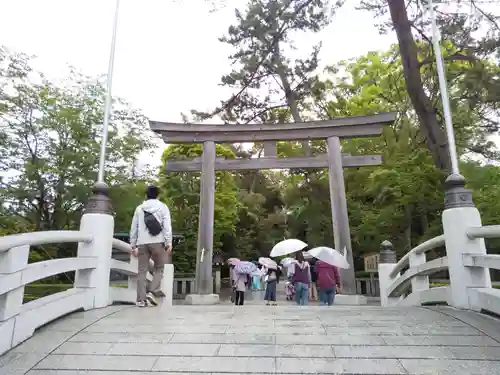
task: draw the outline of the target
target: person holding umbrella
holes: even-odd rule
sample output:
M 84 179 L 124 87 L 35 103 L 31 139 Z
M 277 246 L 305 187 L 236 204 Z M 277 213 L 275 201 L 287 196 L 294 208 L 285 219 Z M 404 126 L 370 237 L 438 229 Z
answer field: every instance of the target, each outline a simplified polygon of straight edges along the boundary
M 320 260 L 315 263 L 315 268 L 317 275 L 317 285 L 319 289 L 319 299 L 321 304 L 325 305 L 332 306 L 335 298 L 336 292 L 340 291 L 341 286 L 339 273 L 337 267 Z
M 296 292 L 296 301 L 298 305 L 308 305 L 309 285 L 311 281 L 311 276 L 309 263 L 305 260 L 303 252 L 298 252 L 296 255 L 296 263 L 294 269 L 294 274 L 292 277 L 292 282 L 295 286 Z
M 241 261 L 237 258 L 228 258 L 227 262 L 229 266 L 229 275 L 231 290 L 231 294 L 230 299 L 231 303 L 235 303 L 235 297 L 236 291 L 235 286 L 235 282 L 237 278 L 237 275 L 235 271 L 235 265 Z
M 233 284 L 235 291 L 235 305 L 244 305 L 244 297 L 247 286 L 251 279 L 251 275 L 259 270 L 256 265 L 250 262 L 246 261 L 240 261 L 235 264 L 233 271 Z
M 309 250 L 309 254 L 318 260 L 316 263 L 317 281 L 320 297 L 320 302 L 325 305 L 331 306 L 334 302 L 335 294 L 340 292 L 341 288 L 340 276 L 339 275 L 338 268 L 348 269 L 350 266 L 346 258 L 346 248 L 343 255 L 336 250 L 328 247 L 322 246 Z
M 293 275 L 291 279 L 292 284 L 295 286 L 297 304 L 302 305 L 307 304 L 308 298 L 308 288 L 311 278 L 309 264 L 305 261 L 304 256 L 301 251 L 308 246 L 307 243 L 297 239 L 285 239 L 274 245 L 270 253 L 270 257 L 277 257 L 288 256 L 286 255 L 297 253 L 296 261 L 290 263 L 291 268 L 288 273 L 289 276 L 293 271 Z
M 266 257 L 260 257 L 259 262 L 265 270 L 266 275 L 265 280 L 266 284 L 264 300 L 266 301 L 266 305 L 276 305 L 276 295 L 277 285 L 279 281 L 279 269 L 277 263 L 271 259 Z
M 236 275 L 236 279 L 234 284 L 235 294 L 235 305 L 244 305 L 244 300 L 246 288 L 248 283 L 249 277 L 247 274 L 241 274 L 237 273 Z
M 267 274 L 267 278 L 265 294 L 264 300 L 266 301 L 266 305 L 277 305 L 276 299 L 277 285 L 279 282 L 279 270 L 268 268 Z
M 317 279 L 316 260 L 317 259 L 313 258 L 308 260 L 310 267 L 311 281 L 309 285 L 309 300 L 314 301 L 316 301 L 318 298 Z

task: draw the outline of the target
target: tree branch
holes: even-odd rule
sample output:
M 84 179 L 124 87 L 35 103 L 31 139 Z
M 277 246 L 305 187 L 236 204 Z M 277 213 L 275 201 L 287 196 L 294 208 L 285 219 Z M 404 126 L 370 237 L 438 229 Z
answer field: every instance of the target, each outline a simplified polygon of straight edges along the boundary
M 444 62 L 445 61 L 460 61 L 475 62 L 479 60 L 473 56 L 465 55 L 457 53 L 455 53 L 455 54 L 443 57 Z M 420 61 L 419 67 L 421 67 L 425 65 L 434 63 L 436 61 L 435 60 L 434 56 L 432 56 Z

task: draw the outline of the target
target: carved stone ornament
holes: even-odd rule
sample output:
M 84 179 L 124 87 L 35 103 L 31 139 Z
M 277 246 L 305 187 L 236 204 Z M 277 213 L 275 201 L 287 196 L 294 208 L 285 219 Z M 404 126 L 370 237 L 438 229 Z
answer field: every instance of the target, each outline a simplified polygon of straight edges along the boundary
M 456 174 L 452 174 L 445 180 L 445 199 L 444 201 L 445 209 L 457 208 L 462 207 L 475 207 L 472 197 L 472 190 L 465 188 L 465 179 L 462 175 Z
M 218 266 L 222 266 L 224 263 L 224 258 L 220 252 L 219 251 L 215 251 L 213 255 L 213 260 L 212 258 L 213 264 L 213 265 Z
M 392 264 L 397 263 L 396 254 L 393 249 L 393 245 L 390 241 L 386 240 L 382 242 L 380 252 L 379 264 L 388 264 L 386 263 Z
M 106 214 L 110 215 L 112 212 L 112 206 L 110 198 L 108 196 L 108 186 L 104 183 L 97 183 L 92 187 L 93 194 L 90 198 L 85 208 L 84 214 L 96 213 L 101 214 Z

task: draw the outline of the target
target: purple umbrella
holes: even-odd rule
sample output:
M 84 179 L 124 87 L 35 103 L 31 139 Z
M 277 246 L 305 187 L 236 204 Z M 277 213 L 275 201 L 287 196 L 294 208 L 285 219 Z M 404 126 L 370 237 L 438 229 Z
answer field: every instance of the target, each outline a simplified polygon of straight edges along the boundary
M 250 275 L 256 271 L 258 269 L 256 265 L 248 261 L 241 261 L 235 265 L 235 272 L 239 274 L 245 274 Z

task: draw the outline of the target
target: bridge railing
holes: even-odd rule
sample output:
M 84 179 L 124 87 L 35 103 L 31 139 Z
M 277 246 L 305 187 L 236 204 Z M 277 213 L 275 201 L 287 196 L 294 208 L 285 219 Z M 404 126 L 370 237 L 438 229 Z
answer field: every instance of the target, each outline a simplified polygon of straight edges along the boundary
M 379 264 L 380 294 L 382 306 L 395 305 L 417 305 L 435 303 L 444 303 L 457 308 L 484 311 L 500 314 L 500 289 L 493 289 L 489 269 L 500 269 L 500 255 L 487 254 L 484 238 L 500 238 L 500 225 L 482 226 L 479 212 L 473 203 L 471 191 L 464 188 L 465 180 L 461 176 L 453 175 L 448 178 L 445 202 L 445 209 L 442 214 L 443 234 L 426 241 L 408 252 L 397 262 L 392 244 L 388 241 L 382 242 Z M 450 281 L 449 286 L 430 288 L 428 276 L 448 270 Z M 427 261 L 426 254 L 430 251 L 444 246 L 446 251 L 444 256 Z
M 448 299 L 448 287 L 444 286 L 442 287 L 430 288 L 429 276 L 448 270 L 448 258 L 445 256 L 427 261 L 427 253 L 443 246 L 445 242 L 444 236 L 440 235 L 426 241 L 407 252 L 396 264 L 394 251 L 390 242 L 385 240 L 382 244 L 381 257 L 382 265 L 389 264 L 389 269 L 379 270 L 381 294 L 381 305 L 395 304 L 406 305 L 417 305 L 429 303 L 447 303 Z M 386 257 L 392 253 L 394 263 L 386 263 L 391 260 Z
M 478 274 L 479 281 L 478 285 L 472 285 L 469 289 L 469 299 L 472 309 L 479 311 L 484 310 L 500 315 L 500 289 L 493 288 L 492 285 L 482 285 L 481 274 Z M 465 252 L 462 254 L 463 266 L 467 268 L 474 277 L 477 269 L 488 269 L 488 275 L 490 269 L 500 270 L 500 254 L 490 254 L 479 252 Z M 490 225 L 492 226 L 470 227 L 466 232 L 467 237 L 472 241 L 478 240 L 484 245 L 484 238 L 500 238 L 500 225 Z
M 83 215 L 79 231 L 50 231 L 19 234 L 0 237 L 0 354 L 16 346 L 33 335 L 35 329 L 68 313 L 82 309 L 86 310 L 106 307 L 115 302 L 132 303 L 136 301 L 136 289 L 138 273 L 137 257 L 131 256 L 128 262 L 112 259 L 112 248 L 131 254 L 133 249 L 127 243 L 113 238 L 114 220 L 111 215 L 92 211 Z M 52 276 L 75 271 L 73 288 L 23 303 L 25 286 Z M 30 246 L 53 244 L 58 243 L 78 243 L 77 257 L 48 260 L 29 264 Z M 165 265 L 162 289 L 166 295 L 161 304 L 172 305 L 174 265 Z M 110 274 L 111 270 L 127 275 L 128 281 L 124 287 L 110 286 Z M 154 264 L 150 262 L 150 271 L 154 269 Z M 151 273 L 146 276 L 151 280 Z
M 93 308 L 95 288 L 84 279 L 99 268 L 99 259 L 95 257 L 75 257 L 49 260 L 28 264 L 30 246 L 54 243 L 79 243 L 87 246 L 92 243 L 94 238 L 91 234 L 80 231 L 49 231 L 22 234 L 0 237 L 0 355 L 33 335 L 35 329 L 61 316 L 76 310 Z M 54 294 L 23 304 L 24 287 L 29 284 L 45 278 L 71 271 L 76 271 L 74 288 Z

